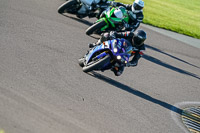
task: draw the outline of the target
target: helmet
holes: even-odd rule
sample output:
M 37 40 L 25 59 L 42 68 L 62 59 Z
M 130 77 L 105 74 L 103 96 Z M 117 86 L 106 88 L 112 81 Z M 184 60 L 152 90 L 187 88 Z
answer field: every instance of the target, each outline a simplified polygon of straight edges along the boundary
M 142 11 L 142 10 L 144 7 L 144 1 L 140 0 L 135 0 L 133 4 L 132 5 L 132 12 L 136 13 Z
M 146 39 L 146 32 L 142 30 L 137 30 L 132 39 L 132 45 L 135 46 L 141 46 L 144 42 Z

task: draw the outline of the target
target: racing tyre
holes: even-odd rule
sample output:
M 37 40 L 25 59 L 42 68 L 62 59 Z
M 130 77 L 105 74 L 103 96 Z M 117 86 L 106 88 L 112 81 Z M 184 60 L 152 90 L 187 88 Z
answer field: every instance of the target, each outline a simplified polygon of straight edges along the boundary
M 70 12 L 74 12 L 72 11 L 73 7 L 74 6 L 78 3 L 77 2 L 76 0 L 70 0 L 68 1 L 67 1 L 61 5 L 58 9 L 58 13 L 62 14 L 63 13 L 64 13 L 66 9 L 68 13 L 68 9 L 69 11 Z
M 106 56 L 100 59 L 95 61 L 91 61 L 88 65 L 83 67 L 83 72 L 89 72 L 93 70 L 98 70 L 98 69 L 103 67 L 106 63 L 110 61 L 111 58 L 110 55 L 106 55 Z
M 89 35 L 93 34 L 95 31 L 100 31 L 102 27 L 103 27 L 107 24 L 106 23 L 105 21 L 102 21 L 98 22 L 89 27 L 86 31 L 86 34 Z

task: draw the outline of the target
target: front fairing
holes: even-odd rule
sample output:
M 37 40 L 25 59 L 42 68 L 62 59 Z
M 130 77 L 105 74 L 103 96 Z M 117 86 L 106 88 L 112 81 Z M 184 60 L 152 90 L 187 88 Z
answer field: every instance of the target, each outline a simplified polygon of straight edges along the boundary
M 115 40 L 115 41 L 112 45 L 113 48 L 112 52 L 113 50 L 113 54 L 115 57 L 119 56 L 122 58 L 119 60 L 121 63 L 125 63 L 129 62 L 129 59 L 131 55 L 133 50 L 132 51 L 132 46 L 128 46 L 126 42 L 125 43 L 124 39 L 119 39 Z M 115 51 L 114 53 L 114 48 L 115 49 L 118 49 L 116 50 Z
M 88 54 L 85 56 L 86 62 L 87 65 L 88 63 L 95 54 L 96 53 L 102 51 L 109 50 L 110 49 L 110 45 L 108 41 L 104 42 L 106 43 L 102 43 L 102 44 L 97 46 L 90 50 Z
M 105 15 L 106 16 L 104 20 L 105 20 L 106 23 L 111 24 L 112 27 L 115 27 L 115 24 L 119 24 L 124 22 L 123 21 L 127 22 L 128 24 L 129 18 L 129 17 L 126 10 L 125 9 L 120 7 L 121 8 L 113 8 L 109 10 L 106 10 Z M 123 17 L 119 18 L 117 18 L 114 14 L 114 12 L 118 9 L 120 9 L 123 15 Z

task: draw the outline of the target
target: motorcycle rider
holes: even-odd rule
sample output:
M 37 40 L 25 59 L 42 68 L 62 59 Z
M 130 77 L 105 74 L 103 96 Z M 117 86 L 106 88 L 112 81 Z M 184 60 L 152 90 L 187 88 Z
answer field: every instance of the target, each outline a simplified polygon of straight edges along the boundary
M 106 33 L 102 34 L 102 37 L 100 38 L 96 44 L 89 44 L 90 49 L 91 48 L 104 42 L 105 41 L 120 38 L 124 38 L 125 41 L 121 43 L 122 45 L 122 47 L 132 47 L 132 54 L 130 55 L 134 56 L 130 62 L 125 65 L 128 67 L 133 66 L 137 66 L 138 62 L 138 61 L 142 56 L 145 49 L 144 41 L 146 40 L 146 32 L 142 30 L 138 30 L 134 32 L 128 31 L 124 32 L 120 32 L 112 31 L 110 33 Z M 124 69 L 124 64 L 122 64 L 116 63 L 112 69 L 110 69 L 114 72 L 115 76 L 119 76 L 123 73 Z
M 111 2 L 111 5 L 114 6 L 120 6 L 125 7 L 128 11 L 128 15 L 129 13 L 130 20 L 128 24 L 125 24 L 126 30 L 133 30 L 133 31 L 137 29 L 142 21 L 143 21 L 144 15 L 143 16 L 144 1 L 142 0 L 135 0 L 132 5 L 128 4 L 125 4 L 117 2 Z
M 82 0 L 83 3 L 81 7 L 78 11 L 77 17 L 82 18 L 87 17 L 85 16 L 92 17 L 99 17 L 103 9 L 100 9 L 99 13 L 95 13 L 94 10 L 101 6 L 103 6 L 108 7 L 106 6 L 111 4 L 111 2 L 107 0 L 94 0 L 90 1 L 86 0 Z

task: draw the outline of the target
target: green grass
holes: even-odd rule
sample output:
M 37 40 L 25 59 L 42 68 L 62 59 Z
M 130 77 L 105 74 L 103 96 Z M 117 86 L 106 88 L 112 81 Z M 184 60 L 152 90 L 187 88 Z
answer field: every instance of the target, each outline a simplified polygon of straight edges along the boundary
M 144 11 L 144 18 L 143 23 L 149 24 L 158 27 L 166 29 L 173 31 L 200 39 L 200 0 L 144 0 L 145 4 Z M 134 0 L 116 0 L 123 3 L 132 4 Z

